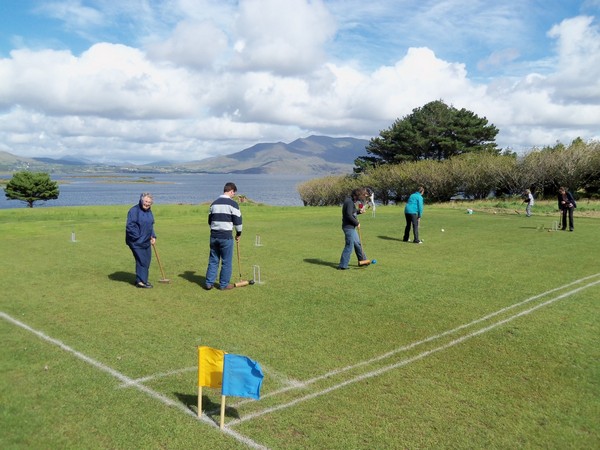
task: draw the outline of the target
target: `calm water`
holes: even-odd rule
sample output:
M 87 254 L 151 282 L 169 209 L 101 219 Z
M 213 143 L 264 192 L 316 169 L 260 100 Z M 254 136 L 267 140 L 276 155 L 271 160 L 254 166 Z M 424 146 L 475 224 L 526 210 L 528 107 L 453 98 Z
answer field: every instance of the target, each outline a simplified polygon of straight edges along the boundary
M 123 174 L 86 176 L 81 174 L 74 175 L 51 175 L 51 180 L 59 182 L 60 194 L 58 199 L 44 202 L 35 202 L 35 207 L 136 204 L 141 192 L 152 192 L 156 204 L 194 204 L 212 201 L 221 194 L 225 183 L 231 181 L 237 184 L 239 194 L 246 195 L 250 200 L 275 206 L 303 206 L 296 188 L 299 183 L 315 177 L 307 176 L 269 175 L 245 174 L 241 175 L 199 174 Z M 0 193 L 0 209 L 26 207 L 25 203 L 13 200 L 7 200 L 2 189 Z

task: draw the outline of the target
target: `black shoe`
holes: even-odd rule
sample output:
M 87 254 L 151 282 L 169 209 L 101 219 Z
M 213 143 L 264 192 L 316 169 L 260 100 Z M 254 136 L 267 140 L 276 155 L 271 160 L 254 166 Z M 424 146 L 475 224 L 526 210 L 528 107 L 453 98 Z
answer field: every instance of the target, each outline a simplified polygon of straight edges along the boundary
M 349 267 L 342 267 L 338 266 L 337 269 L 338 270 L 349 270 Z
M 207 285 L 203 288 L 208 291 L 212 289 L 213 289 L 213 285 Z
M 151 283 L 147 282 L 145 284 L 147 289 L 148 288 L 153 288 L 153 285 Z
M 139 282 L 134 285 L 138 288 L 150 288 L 154 287 L 152 285 L 148 283 Z

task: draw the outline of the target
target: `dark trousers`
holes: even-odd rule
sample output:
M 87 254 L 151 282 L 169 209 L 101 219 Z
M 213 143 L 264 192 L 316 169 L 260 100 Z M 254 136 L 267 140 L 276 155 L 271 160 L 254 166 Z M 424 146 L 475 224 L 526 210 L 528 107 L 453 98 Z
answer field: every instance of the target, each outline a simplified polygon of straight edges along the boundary
M 418 214 L 411 214 L 405 213 L 406 225 L 403 239 L 406 243 L 409 239 L 410 231 L 412 225 L 413 230 L 414 240 L 415 242 L 419 242 L 418 221 Z
M 568 216 L 569 224 L 569 228 L 572 232 L 574 228 L 573 221 L 573 216 L 574 208 L 563 208 L 562 211 L 562 230 L 565 230 L 567 226 L 567 214 Z
M 148 283 L 149 272 L 150 262 L 151 264 L 152 251 L 151 247 L 144 248 L 129 246 L 134 256 L 136 264 L 136 284 L 141 283 Z

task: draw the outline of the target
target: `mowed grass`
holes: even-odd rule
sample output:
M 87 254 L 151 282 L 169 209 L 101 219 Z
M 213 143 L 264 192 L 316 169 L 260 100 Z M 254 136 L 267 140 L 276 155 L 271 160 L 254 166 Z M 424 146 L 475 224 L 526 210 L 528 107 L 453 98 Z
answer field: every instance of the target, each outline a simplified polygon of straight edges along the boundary
M 600 448 L 600 413 L 600 219 L 576 216 L 576 232 L 549 232 L 557 214 L 517 215 L 512 209 L 466 214 L 464 208 L 427 206 L 420 230 L 424 245 L 401 243 L 404 221 L 402 207 L 378 207 L 376 217 L 361 215 L 362 235 L 367 255 L 379 263 L 359 269 L 353 256 L 353 270 L 336 271 L 343 244 L 340 208 L 289 208 L 243 204 L 244 232 L 240 247 L 242 278 L 251 280 L 253 265 L 260 266 L 262 284 L 222 292 L 201 290 L 208 256 L 207 205 L 154 205 L 160 257 L 171 285 L 157 283 L 161 276 L 155 258 L 151 268 L 152 290 L 134 289 L 134 261 L 123 240 L 127 206 L 0 210 L 1 268 L 0 446 L 4 449 L 87 448 L 228 449 L 252 446 L 279 449 L 467 448 Z M 209 419 L 197 420 L 197 345 L 207 345 L 251 357 L 261 363 L 266 374 L 260 401 L 227 398 L 226 432 L 218 430 L 220 391 L 204 388 L 203 403 Z M 234 260 L 234 278 L 238 279 L 238 264 Z M 263 246 L 254 246 L 257 233 Z

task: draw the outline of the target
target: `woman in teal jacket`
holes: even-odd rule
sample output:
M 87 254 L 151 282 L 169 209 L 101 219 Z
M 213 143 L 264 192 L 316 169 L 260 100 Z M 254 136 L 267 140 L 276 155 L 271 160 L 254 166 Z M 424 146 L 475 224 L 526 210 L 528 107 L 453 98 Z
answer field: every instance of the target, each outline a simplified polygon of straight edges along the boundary
M 411 195 L 408 200 L 404 211 L 406 220 L 406 224 L 403 241 L 408 243 L 411 225 L 413 229 L 414 239 L 413 243 L 421 244 L 422 242 L 419 238 L 419 225 L 423 210 L 423 199 L 422 195 L 424 192 L 424 187 L 419 187 L 416 192 Z

